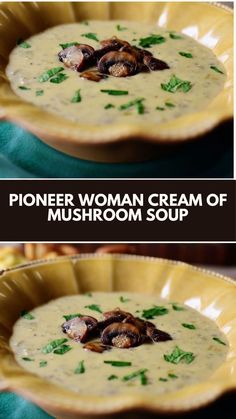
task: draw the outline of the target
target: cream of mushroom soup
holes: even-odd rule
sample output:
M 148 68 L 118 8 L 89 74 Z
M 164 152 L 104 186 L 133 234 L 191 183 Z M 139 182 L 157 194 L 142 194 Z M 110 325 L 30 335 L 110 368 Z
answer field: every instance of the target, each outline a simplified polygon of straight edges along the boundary
M 10 344 L 18 363 L 24 368 L 54 383 L 84 395 L 108 395 L 137 392 L 159 394 L 176 390 L 207 379 L 225 360 L 228 350 L 227 339 L 214 322 L 185 305 L 158 299 L 154 296 L 131 293 L 95 293 L 63 297 L 52 301 L 29 312 L 23 311 L 20 318 L 15 324 Z M 80 329 L 76 329 L 76 325 L 80 324 Z M 146 328 L 144 332 L 142 324 Z M 102 347 L 101 351 L 96 349 Z
M 217 96 L 222 89 L 226 78 L 226 71 L 212 51 L 188 36 L 147 24 L 130 21 L 90 21 L 81 23 L 65 24 L 51 28 L 26 40 L 20 40 L 11 53 L 7 70 L 7 74 L 14 92 L 23 99 L 64 118 L 91 126 L 115 123 L 131 123 L 135 124 L 162 123 L 186 114 L 202 110 Z M 124 42 L 119 50 L 111 51 L 104 57 L 106 50 L 106 41 L 116 37 Z M 145 56 L 141 67 L 136 56 L 140 48 Z M 86 65 L 77 65 L 83 55 L 86 59 Z M 100 72 L 99 77 L 94 71 L 91 79 L 91 69 L 98 68 Z M 90 73 L 81 77 L 83 71 Z M 127 45 L 131 46 L 133 50 L 127 49 Z M 100 52 L 105 44 L 105 51 Z

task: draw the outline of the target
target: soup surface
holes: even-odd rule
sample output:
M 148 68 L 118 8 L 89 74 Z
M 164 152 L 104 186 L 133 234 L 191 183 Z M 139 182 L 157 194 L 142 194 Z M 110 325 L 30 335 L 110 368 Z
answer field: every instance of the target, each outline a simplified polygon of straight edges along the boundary
M 208 377 L 224 362 L 228 349 L 227 340 L 215 323 L 187 306 L 162 300 L 157 300 L 155 296 L 130 293 L 94 293 L 93 294 L 64 297 L 52 301 L 35 309 L 29 313 L 22 313 L 22 317 L 16 322 L 10 344 L 18 363 L 26 369 L 47 379 L 54 383 L 85 395 L 105 395 L 138 392 L 152 392 L 156 394 L 173 391 L 202 380 Z M 85 350 L 82 343 L 69 339 L 62 330 L 61 325 L 74 315 L 79 313 L 88 316 L 92 316 L 99 320 L 103 319 L 103 312 L 112 310 L 117 307 L 144 320 L 150 321 L 157 327 L 171 336 L 172 340 L 144 343 L 138 346 L 127 349 L 122 349 L 114 347 L 101 353 Z
M 7 69 L 7 74 L 13 89 L 17 95 L 49 112 L 56 114 L 67 119 L 92 126 L 116 123 L 122 124 L 126 123 L 141 124 L 165 122 L 191 112 L 202 110 L 222 90 L 226 77 L 226 72 L 223 66 L 215 56 L 212 51 L 186 35 L 168 31 L 145 23 L 126 21 L 90 21 L 85 23 L 65 24 L 51 28 L 22 42 L 12 51 Z M 78 72 L 66 67 L 58 60 L 58 53 L 69 43 L 87 44 L 96 49 L 100 48 L 100 41 L 113 37 L 113 35 L 128 42 L 132 45 L 144 48 L 152 53 L 154 57 L 167 63 L 169 68 L 159 71 L 143 71 L 129 77 L 118 77 L 110 76 L 98 82 L 83 79 Z M 57 68 L 62 67 L 59 78 L 51 77 L 46 80 L 42 81 L 42 75 L 49 70 Z M 108 90 L 125 91 L 125 94 L 113 94 Z M 141 100 L 142 106 L 137 103 Z

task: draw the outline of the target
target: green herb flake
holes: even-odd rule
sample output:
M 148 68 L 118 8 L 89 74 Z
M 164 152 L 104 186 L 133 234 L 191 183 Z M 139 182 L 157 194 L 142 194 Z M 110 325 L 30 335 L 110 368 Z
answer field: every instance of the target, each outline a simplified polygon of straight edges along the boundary
M 164 354 L 164 360 L 171 363 L 176 364 L 180 363 L 181 361 L 187 364 L 189 364 L 194 361 L 195 357 L 195 355 L 191 352 L 187 352 L 181 349 L 177 346 L 176 346 L 172 352 L 171 354 Z
M 39 366 L 40 368 L 48 366 L 47 365 L 47 361 L 44 360 L 39 362 Z
M 22 48 L 25 49 L 31 48 L 31 46 L 28 42 L 21 39 L 18 39 L 17 41 L 17 45 Z
M 50 342 L 45 346 L 42 349 L 42 353 L 48 354 L 49 353 L 53 352 L 54 350 L 55 349 L 63 344 L 69 340 L 66 338 L 60 338 L 55 340 L 54 340 Z
M 186 328 L 191 330 L 195 330 L 196 329 L 195 325 L 186 323 L 182 323 L 182 326 Z
M 157 34 L 151 34 L 151 35 L 145 38 L 141 38 L 139 41 L 139 46 L 143 47 L 144 48 L 149 48 L 153 46 L 151 45 L 155 45 L 159 44 L 164 43 L 166 39 L 161 35 Z
M 168 314 L 169 310 L 163 306 L 155 306 L 149 309 L 144 309 L 141 316 L 146 319 L 154 319 L 155 317 L 163 315 Z
M 123 31 L 129 29 L 126 27 L 122 27 L 119 23 L 117 26 L 116 24 L 116 29 L 119 31 Z
M 35 319 L 35 316 L 34 316 L 26 310 L 22 310 L 24 311 L 21 311 L 20 316 L 21 314 L 21 317 L 25 318 L 23 319 L 31 320 Z
M 226 347 L 226 343 L 219 338 L 217 337 L 213 337 L 213 340 L 222 345 L 225 345 Z
M 135 106 L 136 106 L 137 113 L 140 114 L 144 114 L 145 110 L 145 109 L 144 105 L 142 101 L 138 101 Z
M 44 90 L 37 90 L 35 93 L 36 96 L 42 96 L 44 94 Z
M 80 35 L 89 39 L 94 40 L 98 42 L 99 42 L 99 39 L 98 39 L 96 34 L 94 33 L 88 33 Z
M 95 304 L 90 304 L 92 305 L 88 305 L 84 307 L 87 308 L 93 311 L 95 311 L 101 313 L 102 313 L 102 311 L 99 305 Z
M 80 44 L 77 42 L 69 42 L 67 43 L 63 43 L 59 44 L 60 46 L 63 50 L 72 46 L 76 46 Z
M 34 359 L 29 357 L 22 357 L 22 360 L 29 362 L 35 361 L 34 360 Z
M 217 67 L 213 65 L 209 67 L 211 68 L 211 69 L 218 73 L 223 74 L 225 73 Z
M 157 110 L 162 111 L 166 110 L 164 109 L 166 108 L 157 106 L 156 109 Z
M 142 104 L 142 101 L 146 99 L 143 98 L 139 98 L 128 102 L 125 104 L 119 106 L 119 110 L 125 110 L 130 108 L 134 106 L 137 106 L 138 104 Z M 138 113 L 140 113 L 139 110 L 139 108 L 137 108 Z
M 110 109 L 116 107 L 112 104 L 110 103 L 106 105 L 105 104 L 104 109 Z
M 63 315 L 63 317 L 64 317 L 66 321 L 68 321 L 74 318 L 78 317 L 82 317 L 82 314 L 78 313 L 73 314 Z
M 146 375 L 146 371 L 142 371 L 140 374 L 140 379 L 141 385 L 147 385 L 148 383 L 148 379 Z
M 80 89 L 76 91 L 71 100 L 71 103 L 78 103 L 82 101 L 81 95 L 80 93 Z
M 184 307 L 182 307 L 174 303 L 172 305 L 173 310 L 176 311 L 184 311 L 185 310 Z
M 130 374 L 123 377 L 122 380 L 123 381 L 129 381 L 137 377 L 140 377 L 145 374 L 148 370 L 146 369 L 141 369 L 139 370 L 134 372 Z
M 111 375 L 107 378 L 109 381 L 118 379 L 118 376 L 114 375 Z
M 52 77 L 58 73 L 59 73 L 64 70 L 64 67 L 55 67 L 53 68 L 48 70 L 41 75 L 38 79 L 39 83 L 46 82 Z
M 67 79 L 68 79 L 68 76 L 67 75 L 63 73 L 60 73 L 54 77 L 52 77 L 49 81 L 52 83 L 58 84 L 62 82 Z
M 180 55 L 186 58 L 193 58 L 193 55 L 191 53 L 185 52 L 180 51 L 179 54 Z
M 130 301 L 131 300 L 122 296 L 121 295 L 119 299 L 121 303 L 125 303 Z
M 169 35 L 170 38 L 176 40 L 184 38 L 183 37 L 173 32 L 170 32 Z
M 109 364 L 114 367 L 124 367 L 131 366 L 132 364 L 131 362 L 121 361 L 105 360 L 104 362 L 105 364 Z
M 163 382 L 167 382 L 169 380 L 167 378 L 163 378 L 161 377 L 160 376 L 159 381 Z
M 26 86 L 19 86 L 17 87 L 21 90 L 28 91 L 32 89 Z
M 128 95 L 129 93 L 129 92 L 124 90 L 120 90 L 104 89 L 99 90 L 103 93 L 107 93 L 109 95 L 117 96 L 124 95 Z
M 178 377 L 178 376 L 172 373 L 170 373 L 169 372 L 168 377 L 172 379 L 177 379 Z
M 161 83 L 161 88 L 165 91 L 172 93 L 174 93 L 178 91 L 183 91 L 181 92 L 187 93 L 192 87 L 192 85 L 190 81 L 185 81 L 178 78 L 174 75 L 172 75 L 168 83 Z
M 73 348 L 69 346 L 70 345 L 64 344 L 60 346 L 53 351 L 54 354 L 62 355 L 71 350 Z
M 171 102 L 165 102 L 165 106 L 169 108 L 173 108 L 176 106 Z
M 81 374 L 85 373 L 85 370 L 84 361 L 80 361 L 78 365 L 78 366 L 74 371 L 75 374 Z

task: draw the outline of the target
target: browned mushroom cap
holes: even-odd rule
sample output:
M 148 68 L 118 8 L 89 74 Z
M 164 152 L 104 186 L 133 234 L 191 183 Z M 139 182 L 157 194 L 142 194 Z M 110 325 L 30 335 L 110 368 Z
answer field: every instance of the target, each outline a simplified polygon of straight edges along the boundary
M 159 71 L 163 70 L 168 69 L 170 68 L 167 63 L 152 56 L 146 55 L 145 55 L 143 59 L 143 63 L 151 70 L 154 71 Z
M 120 308 L 119 308 L 114 309 L 114 310 L 106 312 L 103 313 L 104 319 L 104 320 L 98 322 L 98 328 L 101 330 L 103 330 L 109 325 L 116 322 L 122 322 L 125 318 L 129 317 L 133 317 L 131 313 L 120 310 Z
M 144 49 L 139 48 L 135 46 L 124 46 L 119 50 L 122 51 L 127 52 L 131 54 L 135 57 L 138 62 L 143 62 L 144 55 L 145 56 L 152 56 L 152 54 L 151 52 Z
M 146 333 L 149 338 L 154 342 L 162 342 L 170 340 L 172 340 L 172 337 L 167 333 L 152 326 L 147 326 Z
M 66 48 L 59 52 L 58 56 L 60 61 L 62 61 L 65 65 L 66 66 L 73 69 L 73 70 L 80 71 L 84 69 L 87 65 L 92 64 L 93 58 L 94 48 L 88 45 L 84 44 L 79 44 L 81 45 L 76 45 Z
M 138 63 L 135 57 L 129 53 L 125 52 L 118 51 L 116 52 L 112 51 L 107 53 L 99 60 L 98 65 L 98 70 L 103 73 L 107 74 L 111 74 L 112 76 L 119 77 L 124 77 L 135 74 L 138 69 Z
M 102 344 L 101 342 L 88 342 L 90 343 L 86 343 L 83 347 L 84 349 L 99 353 L 101 353 L 105 351 L 110 349 L 111 348 L 107 346 Z
M 84 316 L 80 317 L 77 317 L 70 320 L 62 324 L 62 328 L 63 332 L 67 334 L 68 337 L 76 341 L 83 342 L 81 343 L 86 342 L 86 341 L 91 334 L 97 329 L 97 321 L 95 318 L 88 316 Z
M 100 44 L 102 47 L 103 48 L 112 48 L 109 50 L 113 50 L 114 51 L 119 49 L 123 46 L 130 46 L 129 42 L 120 39 L 115 36 L 114 36 L 111 38 L 107 39 L 100 42 Z
M 81 77 L 88 80 L 98 82 L 102 80 L 103 79 L 109 77 L 106 75 L 102 74 L 95 70 L 91 71 L 86 71 L 81 73 L 80 76 Z
M 138 328 L 131 324 L 127 323 L 113 323 L 104 329 L 102 333 L 101 338 L 102 343 L 106 345 L 110 345 L 114 346 L 118 348 L 128 348 L 132 347 L 137 346 L 141 343 L 141 337 Z

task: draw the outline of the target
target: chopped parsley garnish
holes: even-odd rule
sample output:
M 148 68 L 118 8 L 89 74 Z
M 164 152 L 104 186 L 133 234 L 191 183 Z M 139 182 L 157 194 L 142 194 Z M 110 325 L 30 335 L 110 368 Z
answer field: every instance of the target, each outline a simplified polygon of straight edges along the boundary
M 128 381 L 133 379 L 137 377 L 139 377 L 142 385 L 146 385 L 147 383 L 147 381 L 146 372 L 149 370 L 145 369 L 141 369 L 123 377 L 122 380 L 123 381 Z
M 37 90 L 35 93 L 36 96 L 42 96 L 44 94 L 44 90 Z
M 85 373 L 85 370 L 84 361 L 80 361 L 78 365 L 78 366 L 74 371 L 75 374 L 81 374 Z
M 44 361 L 40 361 L 39 366 L 40 368 L 48 366 L 47 365 L 47 361 L 43 360 Z
M 122 296 L 120 296 L 119 300 L 121 301 L 119 302 L 125 303 L 131 300 Z
M 191 53 L 185 52 L 180 51 L 179 54 L 180 55 L 187 58 L 193 58 L 193 55 Z
M 77 90 L 71 100 L 71 103 L 77 103 L 81 102 L 82 98 L 81 97 L 80 90 L 81 89 Z
M 187 352 L 181 349 L 180 349 L 177 345 L 172 352 L 171 354 L 164 354 L 164 357 L 165 361 L 175 364 L 177 364 L 182 361 L 187 364 L 189 364 L 194 361 L 195 357 L 195 355 L 191 352 Z
M 34 317 L 32 314 L 25 310 L 24 310 L 20 313 L 21 317 L 22 317 L 28 320 L 32 320 L 35 319 L 35 315 Z
M 169 381 L 167 380 L 169 379 L 160 377 L 159 380 L 160 381 L 165 382 Z
M 196 329 L 195 325 L 186 323 L 182 323 L 182 326 L 188 329 L 192 330 Z
M 116 24 L 116 28 L 118 31 L 122 31 L 127 30 L 127 27 L 122 27 L 119 23 L 117 26 Z
M 169 372 L 168 377 L 172 379 L 177 379 L 178 377 L 178 376 L 172 373 L 170 373 Z
M 110 381 L 113 380 L 118 379 L 118 376 L 114 375 L 110 375 L 107 379 Z
M 67 75 L 63 73 L 60 73 L 55 76 L 51 78 L 50 77 L 50 82 L 53 83 L 58 84 L 62 82 L 68 78 L 68 76 Z
M 153 319 L 158 316 L 164 315 L 168 313 L 168 309 L 163 306 L 155 306 L 149 309 L 144 309 L 141 316 L 146 319 Z
M 164 109 L 166 108 L 157 106 L 156 109 L 157 110 L 162 111 L 166 110 Z
M 123 95 L 128 95 L 129 92 L 124 90 L 120 90 L 104 89 L 99 90 L 104 93 L 108 93 L 107 94 L 116 96 Z
M 50 342 L 45 346 L 42 348 L 42 352 L 46 354 L 53 352 L 54 350 L 69 340 L 66 338 L 60 338 L 55 340 L 54 340 Z
M 82 314 L 78 313 L 73 314 L 63 315 L 63 317 L 64 317 L 66 321 L 68 321 L 74 318 L 78 317 L 82 317 Z
M 173 32 L 170 32 L 169 35 L 170 38 L 175 40 L 182 39 L 182 36 L 179 35 Z
M 31 48 L 31 46 L 28 42 L 21 39 L 20 39 L 18 40 L 17 41 L 17 45 L 22 48 L 26 49 Z
M 114 105 L 109 103 L 110 104 L 105 105 L 104 108 L 105 109 L 110 109 L 116 107 Z
M 98 42 L 99 42 L 99 39 L 98 39 L 96 34 L 94 33 L 88 33 L 80 35 L 89 39 L 94 40 Z
M 72 349 L 69 345 L 65 344 L 64 344 L 60 346 L 53 351 L 54 354 L 62 355 L 67 352 L 71 350 Z
M 178 311 L 183 311 L 184 309 L 184 307 L 182 307 L 174 303 L 172 305 L 173 310 Z
M 169 82 L 167 83 L 161 83 L 161 88 L 166 91 L 169 92 L 174 93 L 178 91 L 181 91 L 185 93 L 189 91 L 192 87 L 192 85 L 190 81 L 181 80 L 174 75 L 172 75 Z
M 96 311 L 100 313 L 102 313 L 102 311 L 99 305 L 95 304 L 91 304 L 93 305 L 88 305 L 84 307 L 87 308 L 91 310 Z
M 67 42 L 69 43 L 65 43 L 59 44 L 62 49 L 65 49 L 72 46 L 76 46 L 80 44 L 77 42 Z
M 26 86 L 18 86 L 19 89 L 27 91 L 31 90 L 32 89 Z
M 209 67 L 211 68 L 211 69 L 218 73 L 223 74 L 225 73 L 222 71 L 217 67 L 213 65 Z
M 34 359 L 29 357 L 22 357 L 22 360 L 31 362 L 35 360 Z
M 171 108 L 175 107 L 175 105 L 171 102 L 165 102 L 165 106 Z
M 38 79 L 39 82 L 46 82 L 52 77 L 58 73 L 64 70 L 64 67 L 55 67 L 53 68 L 48 70 L 41 75 Z
M 104 363 L 106 364 L 110 364 L 111 366 L 118 367 L 124 367 L 131 366 L 132 364 L 131 362 L 123 361 L 117 361 L 109 360 L 105 360 Z
M 155 34 L 151 34 L 151 35 L 145 38 L 141 38 L 139 41 L 139 46 L 143 47 L 144 48 L 149 48 L 153 46 L 151 45 L 155 45 L 160 44 L 165 42 L 165 38 L 161 35 Z
M 217 337 L 213 337 L 213 340 L 220 344 L 225 345 L 227 344 L 219 338 Z
M 130 101 L 127 103 L 119 106 L 119 110 L 125 110 L 130 108 L 134 106 L 136 107 L 138 114 L 143 114 L 144 112 L 144 105 L 142 104 L 143 100 L 146 100 L 143 98 L 140 98 Z

